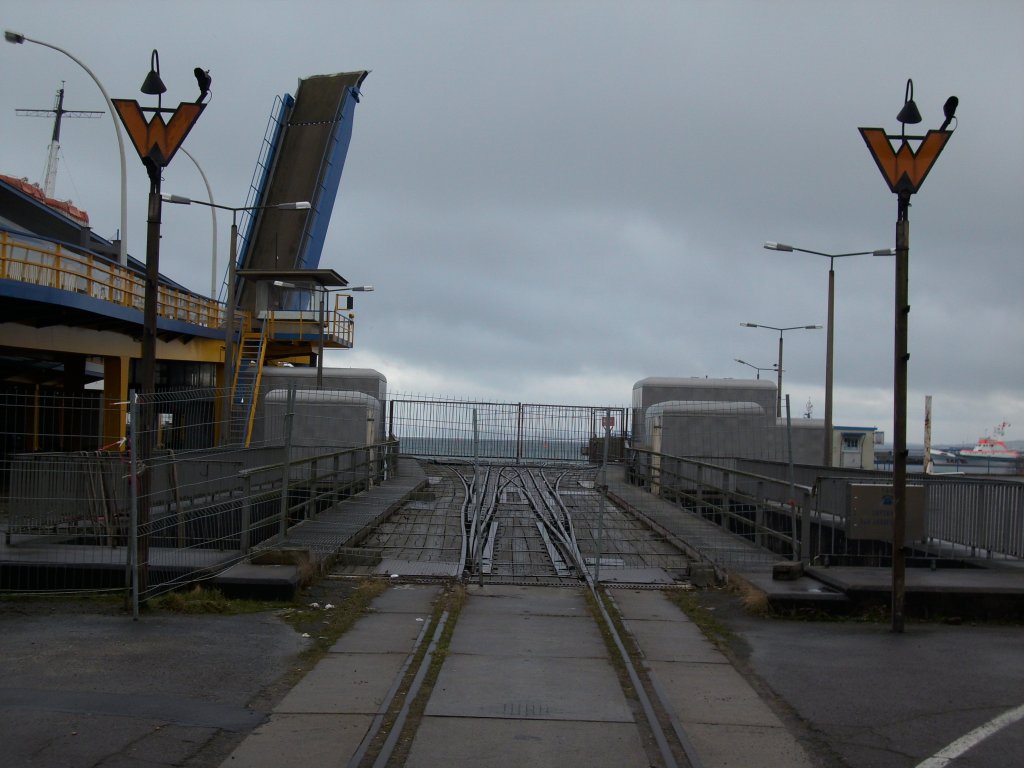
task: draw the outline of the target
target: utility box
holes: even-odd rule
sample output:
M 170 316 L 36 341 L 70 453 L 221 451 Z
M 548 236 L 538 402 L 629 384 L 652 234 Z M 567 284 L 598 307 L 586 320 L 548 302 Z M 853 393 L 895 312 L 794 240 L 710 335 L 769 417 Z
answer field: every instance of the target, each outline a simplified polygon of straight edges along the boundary
M 847 487 L 847 539 L 874 540 L 892 543 L 892 528 L 894 512 L 894 500 L 892 485 L 849 483 Z M 920 485 L 906 486 L 906 502 L 905 543 L 923 538 L 925 533 L 925 501 L 924 487 Z
M 589 463 L 596 464 L 601 464 L 604 460 L 604 449 L 605 437 L 591 437 L 587 446 L 583 447 L 582 454 L 588 457 Z M 608 442 L 608 451 L 607 458 L 609 463 L 620 463 L 624 460 L 625 452 L 625 439 L 621 436 L 613 435 Z

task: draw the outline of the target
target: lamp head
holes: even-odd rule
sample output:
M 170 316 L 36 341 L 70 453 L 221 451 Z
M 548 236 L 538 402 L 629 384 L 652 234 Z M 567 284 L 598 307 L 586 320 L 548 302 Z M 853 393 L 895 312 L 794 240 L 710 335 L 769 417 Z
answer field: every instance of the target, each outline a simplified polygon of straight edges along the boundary
M 296 202 L 290 202 L 282 203 L 272 206 L 273 207 L 284 210 L 307 210 L 311 208 L 311 204 L 307 201 L 300 201 Z
M 742 322 L 740 323 L 741 327 L 751 327 L 753 328 L 760 327 L 756 324 L 746 322 Z
M 820 329 L 824 326 L 820 325 L 807 325 L 803 327 L 806 329 Z
M 7 42 L 14 44 L 23 44 L 25 40 L 25 36 L 21 34 L 14 32 L 10 30 L 4 30 L 4 37 Z
M 958 97 L 954 96 L 950 96 L 944 104 L 943 109 L 945 119 L 940 128 L 940 130 L 946 130 L 951 121 L 955 118 L 955 113 L 958 106 Z
M 904 105 L 897 116 L 897 120 L 902 124 L 917 124 L 922 122 L 922 117 L 918 108 L 913 98 L 913 84 L 912 79 L 908 79 L 905 92 L 905 100 Z
M 792 252 L 794 249 L 792 246 L 780 243 L 774 242 L 765 242 L 762 246 L 766 249 L 778 251 Z
M 140 89 L 142 93 L 149 95 L 155 95 L 159 96 L 167 90 L 159 75 L 159 59 L 157 50 L 153 49 L 151 56 L 151 68 Z
M 171 194 L 161 194 L 161 199 L 166 202 L 177 204 L 190 205 L 193 201 L 189 198 L 182 196 Z

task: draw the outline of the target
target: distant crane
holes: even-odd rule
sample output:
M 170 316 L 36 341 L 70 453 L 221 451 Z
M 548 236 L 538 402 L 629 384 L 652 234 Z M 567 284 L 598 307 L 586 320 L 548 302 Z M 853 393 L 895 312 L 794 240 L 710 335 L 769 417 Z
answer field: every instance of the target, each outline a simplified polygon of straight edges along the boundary
M 54 115 L 54 124 L 51 142 L 49 149 L 42 189 L 47 198 L 54 198 L 58 159 L 61 123 L 64 116 L 79 118 L 95 118 L 106 113 L 104 111 L 82 110 L 64 110 L 64 81 L 57 94 L 54 109 L 16 109 L 16 114 L 20 116 L 47 117 Z

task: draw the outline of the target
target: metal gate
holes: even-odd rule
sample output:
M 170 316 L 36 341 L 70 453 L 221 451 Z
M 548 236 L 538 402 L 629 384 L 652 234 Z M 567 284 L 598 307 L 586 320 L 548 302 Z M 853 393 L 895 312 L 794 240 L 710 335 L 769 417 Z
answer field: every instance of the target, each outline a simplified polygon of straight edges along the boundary
M 603 456 L 605 435 L 609 435 L 608 458 L 612 461 L 620 460 L 628 432 L 628 409 L 623 407 L 550 405 L 526 403 L 503 403 L 422 399 L 397 399 L 389 401 L 388 422 L 389 438 L 399 440 L 401 453 L 408 455 L 426 457 L 515 461 L 519 462 L 536 461 L 600 462 Z

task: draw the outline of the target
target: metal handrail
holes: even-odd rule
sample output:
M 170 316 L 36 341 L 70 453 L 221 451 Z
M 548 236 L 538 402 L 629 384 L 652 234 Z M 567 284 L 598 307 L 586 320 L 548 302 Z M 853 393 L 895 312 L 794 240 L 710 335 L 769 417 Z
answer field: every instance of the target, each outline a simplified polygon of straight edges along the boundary
M 79 294 L 127 308 L 143 311 L 145 302 L 145 280 L 143 275 L 90 254 L 75 252 L 58 243 L 33 243 L 7 231 L 0 231 L 0 278 Z M 215 300 L 187 291 L 160 285 L 158 291 L 157 316 L 210 328 L 223 327 L 225 318 L 225 305 Z
M 324 346 L 331 348 L 352 348 L 354 332 L 354 319 L 348 311 L 347 304 L 343 305 L 341 295 L 335 295 L 334 309 L 325 309 L 322 325 L 318 311 L 314 309 L 298 310 L 279 310 L 269 309 L 259 314 L 269 339 L 297 337 L 305 341 L 319 340 L 322 328 Z

